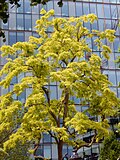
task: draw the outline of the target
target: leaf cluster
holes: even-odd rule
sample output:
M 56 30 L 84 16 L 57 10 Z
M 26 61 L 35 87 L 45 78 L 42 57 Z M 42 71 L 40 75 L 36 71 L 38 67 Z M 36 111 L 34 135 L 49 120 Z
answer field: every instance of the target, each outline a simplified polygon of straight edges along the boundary
M 115 135 L 115 134 L 112 133 L 109 137 L 105 138 L 104 142 L 103 140 L 103 145 L 101 149 L 100 156 L 100 160 L 108 159 L 111 160 L 117 160 L 115 159 L 119 158 L 120 154 L 120 143 L 117 139 Z

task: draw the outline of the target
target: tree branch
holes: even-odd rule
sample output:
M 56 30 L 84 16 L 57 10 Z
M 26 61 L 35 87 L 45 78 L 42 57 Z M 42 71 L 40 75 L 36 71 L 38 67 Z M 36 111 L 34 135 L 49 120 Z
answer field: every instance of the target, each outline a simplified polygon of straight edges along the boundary
M 43 86 L 42 88 L 47 98 L 48 105 L 50 108 L 50 98 L 48 89 Z M 59 127 L 58 119 L 57 118 L 55 114 L 49 109 L 48 110 L 49 112 L 54 119 L 58 127 Z
M 16 131 L 18 127 L 16 127 L 16 128 L 10 131 L 0 142 L 1 145 L 6 139 L 8 139 L 11 134 Z
M 64 106 L 63 119 L 63 126 L 65 126 L 65 118 L 67 117 L 68 107 L 69 93 L 67 88 L 66 87 L 65 85 L 65 96 L 63 101 L 62 102 Z
M 95 129 L 95 133 L 93 137 L 92 138 L 90 143 L 86 143 L 82 145 L 81 144 L 78 148 L 77 145 L 78 145 L 80 144 L 76 142 L 76 147 L 75 146 L 77 152 L 80 148 L 84 147 L 88 147 L 88 148 L 92 146 L 96 138 L 97 134 L 96 130 Z
M 55 137 L 55 133 L 54 136 L 51 131 L 48 131 L 48 132 L 52 138 L 53 136 L 54 140 L 55 138 L 57 145 L 59 141 L 58 140 L 56 136 Z
M 38 139 L 37 145 L 36 143 L 35 146 L 34 150 L 33 155 L 36 156 L 37 149 L 38 149 L 40 145 L 40 141 L 41 137 L 39 138 Z

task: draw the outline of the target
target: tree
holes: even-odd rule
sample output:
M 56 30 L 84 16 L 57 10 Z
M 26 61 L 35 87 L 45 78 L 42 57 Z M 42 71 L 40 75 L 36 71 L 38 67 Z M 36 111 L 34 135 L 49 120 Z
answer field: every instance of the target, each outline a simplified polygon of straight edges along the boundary
M 103 147 L 101 149 L 100 156 L 100 160 L 108 160 L 106 159 L 111 160 L 117 160 L 118 157 L 119 159 L 120 153 L 120 143 L 117 139 L 115 134 L 111 134 L 110 136 L 105 139 L 103 143 Z
M 29 150 L 30 146 L 30 143 L 28 142 L 27 141 L 24 145 L 21 140 L 17 141 L 17 144 L 16 142 L 15 147 L 11 149 L 7 149 L 6 152 L 2 149 L 3 147 L 4 142 L 8 140 L 10 135 L 15 132 L 16 128 L 16 127 L 13 128 L 12 126 L 12 129 L 8 130 L 10 129 L 6 130 L 7 129 L 3 130 L 5 129 L 0 130 L 0 159 L 3 160 L 22 160 L 20 159 L 25 160 L 29 160 L 30 158 Z
M 98 141 L 109 134 L 108 128 L 109 128 L 107 117 L 114 115 L 117 111 L 117 106 L 119 105 L 119 101 L 113 92 L 108 87 L 112 85 L 108 80 L 106 76 L 101 73 L 101 59 L 98 55 L 93 53 L 87 41 L 93 37 L 95 38 L 94 43 L 103 56 L 108 59 L 111 52 L 110 47 L 102 43 L 104 39 L 112 43 L 115 37 L 113 30 L 106 30 L 102 32 L 95 30 L 90 31 L 82 25 L 85 23 L 93 23 L 98 18 L 93 14 L 86 15 L 76 18 L 52 18 L 54 14 L 54 9 L 47 12 L 44 10 L 40 10 L 43 15 L 40 20 L 37 20 L 37 27 L 36 25 L 37 33 L 41 36 L 38 38 L 30 37 L 28 42 L 18 42 L 10 46 L 5 45 L 1 47 L 2 56 L 6 56 L 10 55 L 11 59 L 9 57 L 7 62 L 0 72 L 1 77 L 4 75 L 4 79 L 1 80 L 0 85 L 5 88 L 8 88 L 13 78 L 18 76 L 23 73 L 27 76 L 24 76 L 19 83 L 14 84 L 13 90 L 0 97 L 1 101 L 0 107 L 1 117 L 0 116 L 1 127 L 1 131 L 11 129 L 16 124 L 17 128 L 15 131 L 4 144 L 4 150 L 6 150 L 14 147 L 17 141 L 22 140 L 22 144 L 28 141 L 35 141 L 37 146 L 39 143 L 43 133 L 50 134 L 55 140 L 58 147 L 58 160 L 62 160 L 62 150 L 63 144 L 67 144 L 73 146 L 76 151 L 83 146 L 89 147 L 96 141 Z M 32 89 L 31 93 L 26 98 L 25 103 L 14 99 L 15 94 L 18 96 L 28 88 Z M 52 90 L 48 87 L 51 83 L 55 83 L 61 92 L 59 96 L 54 98 L 51 96 Z M 89 130 L 93 130 L 94 134 L 89 143 L 79 138 L 79 134 L 83 135 Z M 80 99 L 79 107 L 85 106 L 89 107 L 83 112 L 77 111 L 74 102 L 70 99 L 73 97 Z M 99 116 L 100 120 L 97 122 L 91 119 L 90 116 Z M 85 54 L 89 54 L 89 58 L 85 59 Z M 48 35 L 47 31 L 52 31 Z
M 18 160 L 22 160 L 20 159 L 25 160 L 30 160 L 30 158 L 29 149 L 27 149 L 31 146 L 30 145 L 26 143 L 27 144 L 22 144 L 20 141 L 16 143 L 15 147 L 6 151 L 6 154 L 4 151 L 0 150 L 0 159 L 3 160 L 16 160 L 14 159 Z

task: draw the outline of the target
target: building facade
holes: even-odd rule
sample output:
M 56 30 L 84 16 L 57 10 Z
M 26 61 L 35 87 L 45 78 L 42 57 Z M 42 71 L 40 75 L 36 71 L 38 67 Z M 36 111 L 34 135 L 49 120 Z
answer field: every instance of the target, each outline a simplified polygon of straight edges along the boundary
M 63 1 L 63 7 L 58 7 L 57 0 L 52 0 L 47 3 L 47 5 L 39 5 L 32 7 L 30 5 L 30 0 L 20 0 L 21 8 L 15 8 L 15 7 L 11 9 L 11 6 L 9 6 L 9 11 L 10 15 L 8 23 L 4 24 L 0 23 L 5 32 L 6 37 L 6 41 L 5 43 L 11 45 L 19 41 L 27 41 L 30 35 L 38 36 L 35 31 L 35 24 L 36 20 L 40 18 L 40 11 L 43 7 L 47 10 L 54 9 L 55 11 L 55 17 L 65 17 L 65 18 L 73 16 L 76 17 L 86 14 L 93 13 L 98 16 L 98 20 L 93 25 L 89 24 L 85 24 L 87 28 L 91 30 L 96 29 L 102 31 L 106 29 L 112 29 L 116 30 L 116 38 L 114 44 L 110 47 L 112 47 L 113 53 L 110 58 L 109 62 L 104 59 L 103 60 L 102 68 L 102 72 L 108 76 L 108 79 L 114 84 L 111 88 L 116 94 L 120 98 L 120 88 L 117 87 L 120 80 L 120 70 L 118 66 L 114 62 L 119 55 L 118 48 L 120 45 L 120 27 L 119 29 L 118 24 L 120 17 L 120 0 L 77 0 L 74 2 L 71 0 L 67 1 Z M 40 146 L 37 152 L 41 155 L 47 158 L 52 158 L 52 160 L 57 160 L 56 152 L 57 154 L 57 148 L 54 140 L 50 136 L 46 134 L 41 141 Z M 95 144 L 90 148 L 82 148 L 78 151 L 81 156 L 86 155 L 98 154 L 100 149 L 99 144 Z M 13 88 L 14 83 L 19 82 L 24 75 L 20 75 L 18 78 L 14 78 L 11 83 L 10 88 L 6 89 L 1 88 L 0 94 L 5 94 Z M 51 95 L 54 98 L 59 97 L 59 92 L 55 84 L 51 84 L 49 88 L 53 91 Z M 89 43 L 94 53 L 100 55 L 100 51 L 95 47 L 94 43 L 94 39 L 92 39 L 87 43 Z M 26 91 L 18 97 L 14 97 L 24 102 L 27 95 L 29 95 L 30 91 L 26 89 Z M 63 148 L 63 155 L 67 153 L 70 155 L 72 154 L 72 148 L 65 145 Z M 6 62 L 6 58 L 0 58 L 0 69 Z M 89 141 L 89 137 L 93 135 L 90 131 L 87 136 L 86 134 L 83 138 Z M 74 102 L 75 100 L 76 107 L 79 106 L 79 100 L 73 97 Z M 81 111 L 83 111 L 87 108 L 81 106 Z M 0 39 L 0 45 L 4 44 Z

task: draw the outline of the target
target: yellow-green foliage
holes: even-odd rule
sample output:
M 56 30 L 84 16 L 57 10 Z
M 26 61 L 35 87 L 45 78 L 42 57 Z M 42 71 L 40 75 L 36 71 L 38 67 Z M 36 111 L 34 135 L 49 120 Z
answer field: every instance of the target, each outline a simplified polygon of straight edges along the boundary
M 112 84 L 108 81 L 106 76 L 101 73 L 101 58 L 92 51 L 87 42 L 91 37 L 95 37 L 94 44 L 100 49 L 103 56 L 108 59 L 111 52 L 110 47 L 102 43 L 105 38 L 108 42 L 113 42 L 115 37 L 113 29 L 102 32 L 95 30 L 90 31 L 82 24 L 88 22 L 93 23 L 97 18 L 94 14 L 86 15 L 76 18 L 72 17 L 67 19 L 63 18 L 49 18 L 55 14 L 53 10 L 47 12 L 43 9 L 40 13 L 44 15 L 36 23 L 37 32 L 40 36 L 40 38 L 30 37 L 28 42 L 19 42 L 10 46 L 2 46 L 1 48 L 2 56 L 12 55 L 17 58 L 9 59 L 0 72 L 0 76 L 4 76 L 4 79 L 1 80 L 0 85 L 5 88 L 9 88 L 12 78 L 18 76 L 23 72 L 25 76 L 21 81 L 13 86 L 13 90 L 4 95 L 1 96 L 0 101 L 0 132 L 2 133 L 4 129 L 9 130 L 16 127 L 15 131 L 4 144 L 4 149 L 14 147 L 17 141 L 21 140 L 22 142 L 40 139 L 41 136 L 44 132 L 52 134 L 58 144 L 60 139 L 62 142 L 79 147 L 86 143 L 81 140 L 76 140 L 76 135 L 86 133 L 89 128 L 97 131 L 97 141 L 107 135 L 109 126 L 106 117 L 114 115 L 117 110 L 117 106 L 120 104 L 115 94 L 108 88 Z M 57 83 L 58 87 L 61 91 L 61 96 L 57 99 L 52 99 L 50 95 L 52 91 L 46 86 L 51 82 Z M 82 113 L 77 111 L 75 107 L 74 102 L 70 100 L 72 96 L 81 99 L 80 106 L 89 105 L 88 109 Z M 31 94 L 26 98 L 25 103 L 12 99 L 14 94 L 18 96 L 27 89 L 31 88 L 32 90 Z M 95 122 L 86 115 L 86 112 L 93 116 L 97 116 L 101 117 L 100 122 Z M 53 31 L 48 37 L 47 31 L 50 26 Z M 85 53 L 90 55 L 89 59 L 85 60 Z

